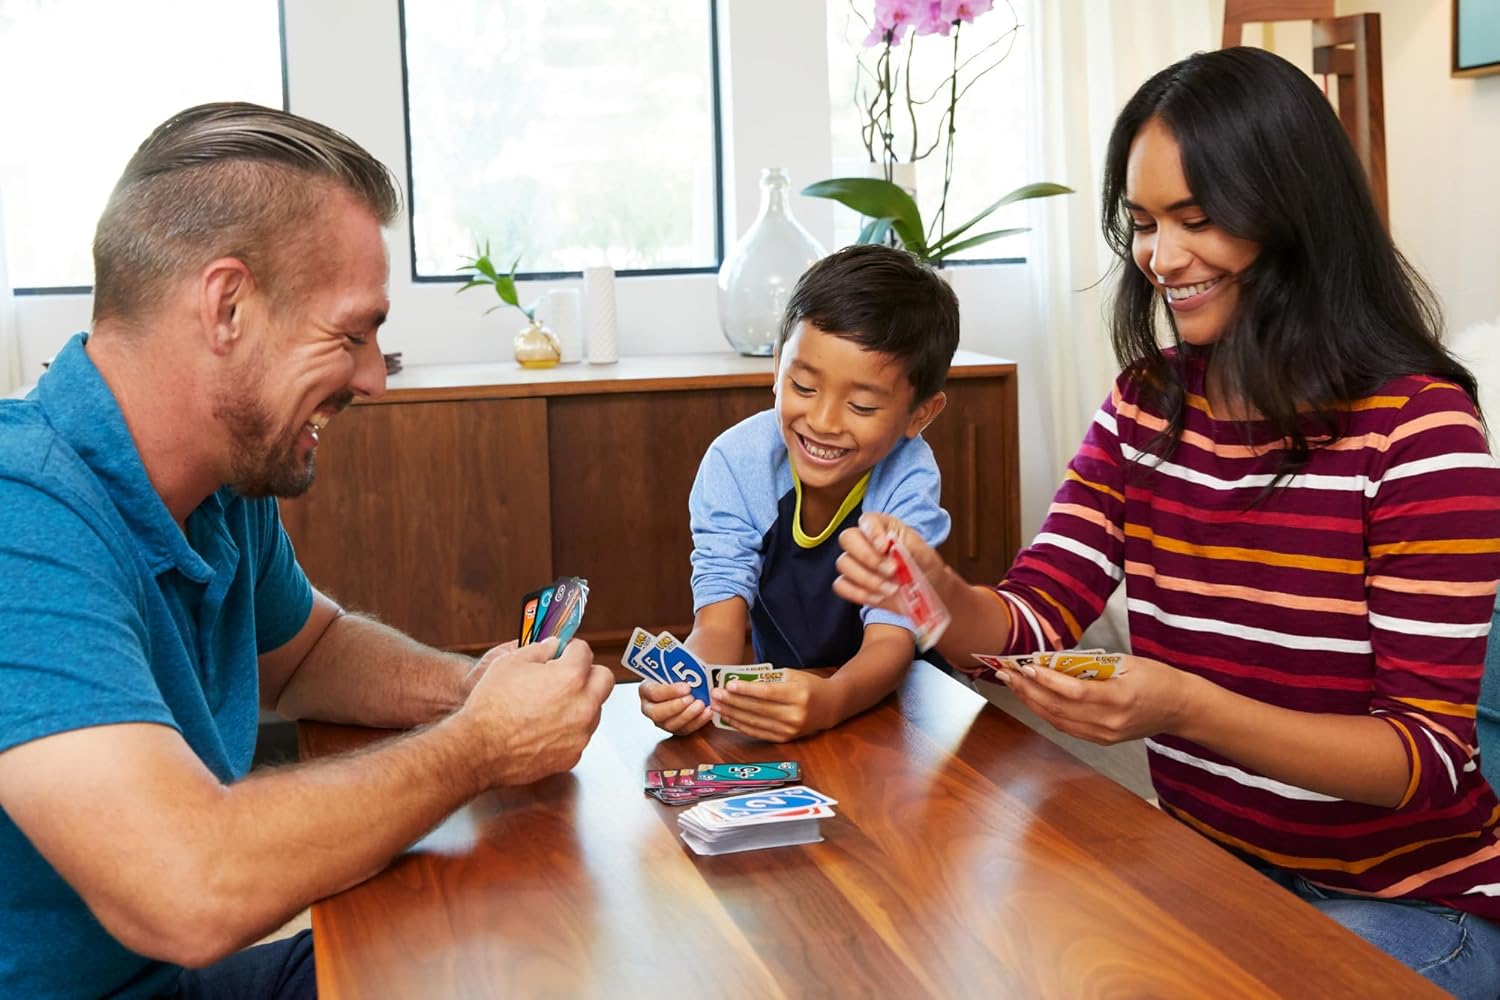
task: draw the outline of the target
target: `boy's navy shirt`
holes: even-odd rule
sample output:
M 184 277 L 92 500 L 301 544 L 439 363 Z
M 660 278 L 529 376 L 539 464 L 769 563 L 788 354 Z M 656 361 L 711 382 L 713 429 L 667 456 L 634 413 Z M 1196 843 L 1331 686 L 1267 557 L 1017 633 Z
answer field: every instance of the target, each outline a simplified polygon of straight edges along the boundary
M 940 544 L 949 534 L 950 518 L 940 505 L 940 474 L 931 450 L 922 437 L 904 438 L 856 484 L 831 522 L 819 535 L 808 537 L 800 526 L 800 491 L 774 409 L 748 417 L 716 438 L 702 460 L 689 500 L 693 548 L 691 581 L 695 613 L 707 605 L 738 596 L 750 607 L 752 640 L 757 659 L 787 667 L 841 666 L 858 652 L 868 623 L 887 623 L 913 630 L 909 619 L 892 612 L 850 604 L 833 593 L 840 532 L 856 525 L 863 512 L 887 513 L 902 520 L 932 546 Z

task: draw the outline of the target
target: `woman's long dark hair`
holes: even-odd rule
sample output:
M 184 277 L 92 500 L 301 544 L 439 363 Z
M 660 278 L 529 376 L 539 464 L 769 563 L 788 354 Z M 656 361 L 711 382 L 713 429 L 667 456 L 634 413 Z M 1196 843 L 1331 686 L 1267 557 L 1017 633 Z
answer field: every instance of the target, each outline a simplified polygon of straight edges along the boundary
M 1287 442 L 1276 480 L 1305 466 L 1315 445 L 1341 433 L 1340 403 L 1360 399 L 1394 377 L 1413 374 L 1435 375 L 1460 385 L 1478 405 L 1475 378 L 1440 344 L 1441 316 L 1431 290 L 1393 245 L 1372 200 L 1364 172 L 1327 98 L 1303 72 L 1271 52 L 1252 48 L 1233 48 L 1193 55 L 1152 76 L 1132 97 L 1116 120 L 1107 149 L 1102 198 L 1103 235 L 1122 263 L 1110 321 L 1114 349 L 1122 368 L 1136 371 L 1149 401 L 1161 407 L 1169 425 L 1151 449 L 1163 458 L 1175 448 L 1186 416 L 1180 340 L 1177 365 L 1164 355 L 1157 338 L 1158 290 L 1133 262 L 1131 217 L 1124 206 L 1126 167 L 1132 143 L 1147 120 L 1159 118 L 1178 141 L 1186 183 L 1207 217 L 1223 231 L 1261 246 L 1255 262 L 1239 275 L 1239 304 L 1211 353 L 1214 376 L 1231 397 L 1248 404 Z M 1309 415 L 1316 430 L 1311 444 L 1305 429 Z

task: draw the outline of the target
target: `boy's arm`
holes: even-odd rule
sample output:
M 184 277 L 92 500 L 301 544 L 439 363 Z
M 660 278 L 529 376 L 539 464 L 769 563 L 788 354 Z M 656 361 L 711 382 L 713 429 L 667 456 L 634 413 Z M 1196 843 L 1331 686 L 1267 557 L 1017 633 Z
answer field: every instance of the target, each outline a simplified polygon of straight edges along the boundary
M 774 742 L 783 742 L 828 729 L 872 706 L 896 688 L 913 661 L 914 647 L 911 632 L 900 626 L 876 623 L 866 626 L 860 650 L 832 676 L 826 678 L 801 670 L 788 670 L 785 683 L 749 683 L 731 680 L 727 689 L 714 691 L 714 708 L 738 730 L 750 736 Z
M 704 606 L 696 613 L 693 629 L 684 644 L 700 662 L 709 665 L 738 665 L 746 662 L 745 651 L 750 608 L 743 598 L 733 597 Z

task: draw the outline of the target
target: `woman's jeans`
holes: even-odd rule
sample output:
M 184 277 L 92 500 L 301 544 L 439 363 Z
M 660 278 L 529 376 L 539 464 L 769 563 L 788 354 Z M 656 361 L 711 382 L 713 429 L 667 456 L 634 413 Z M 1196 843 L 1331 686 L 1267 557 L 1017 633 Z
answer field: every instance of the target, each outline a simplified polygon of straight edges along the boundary
M 1346 928 L 1461 1000 L 1494 1000 L 1500 996 L 1500 924 L 1435 903 L 1357 897 L 1318 887 L 1296 874 L 1280 869 L 1257 866 L 1266 876 L 1285 887 Z

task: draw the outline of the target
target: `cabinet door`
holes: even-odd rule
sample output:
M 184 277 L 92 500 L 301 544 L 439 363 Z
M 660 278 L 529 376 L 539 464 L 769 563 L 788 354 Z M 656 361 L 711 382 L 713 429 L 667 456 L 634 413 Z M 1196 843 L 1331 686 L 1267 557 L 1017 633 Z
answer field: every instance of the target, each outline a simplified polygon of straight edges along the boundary
M 719 432 L 774 403 L 769 387 L 556 397 L 548 403 L 552 502 L 552 559 L 558 573 L 587 577 L 591 587 L 584 632 L 596 644 L 623 638 L 636 624 L 656 630 L 671 629 L 684 638 L 692 620 L 688 496 L 702 455 Z
M 1019 468 L 1015 376 L 1005 376 L 950 380 L 945 389 L 948 399 L 946 408 L 923 435 L 933 449 L 942 477 L 942 503 L 953 519 L 951 535 L 939 551 L 961 576 L 975 583 L 998 581 L 1008 569 L 1019 545 Z
M 312 583 L 352 609 L 366 611 L 422 641 L 443 647 L 476 650 L 515 637 L 520 595 L 552 580 L 545 399 L 489 400 L 353 405 L 330 424 L 321 438 L 316 484 L 304 498 L 282 502 L 282 517 Z

